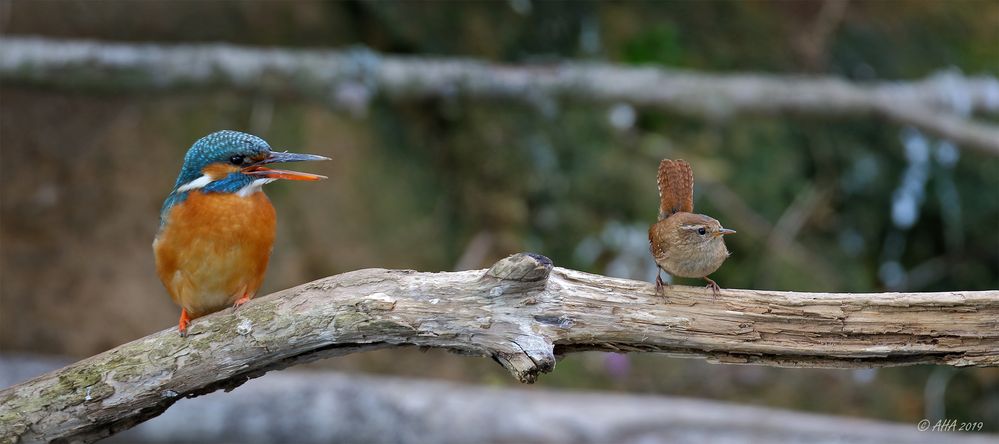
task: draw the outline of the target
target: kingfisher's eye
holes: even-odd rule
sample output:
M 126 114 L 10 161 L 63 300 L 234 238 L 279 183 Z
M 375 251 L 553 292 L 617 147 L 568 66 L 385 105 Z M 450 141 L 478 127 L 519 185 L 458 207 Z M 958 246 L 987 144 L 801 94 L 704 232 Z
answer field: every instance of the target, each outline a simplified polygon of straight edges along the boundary
M 702 236 L 706 234 L 706 230 L 704 227 L 700 227 L 699 229 L 698 227 L 697 233 Z
M 229 160 L 231 164 L 236 165 L 240 165 L 244 163 L 245 157 L 246 156 L 240 155 L 235 155 L 237 156 L 232 156 Z

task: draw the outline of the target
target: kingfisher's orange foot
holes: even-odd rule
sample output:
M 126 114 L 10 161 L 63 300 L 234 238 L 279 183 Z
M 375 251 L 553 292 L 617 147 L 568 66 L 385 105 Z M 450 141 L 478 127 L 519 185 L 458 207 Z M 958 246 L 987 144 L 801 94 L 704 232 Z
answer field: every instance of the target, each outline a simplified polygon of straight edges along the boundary
M 244 304 L 250 300 L 250 296 L 244 294 L 242 297 L 235 301 L 233 308 L 234 310 L 237 309 Z
M 182 312 L 179 321 L 179 332 L 181 337 L 187 337 L 187 330 L 191 320 L 187 314 L 186 309 L 182 309 Z
M 714 296 L 718 296 L 720 291 L 720 288 L 716 282 L 709 278 L 705 276 L 703 279 L 705 279 L 708 283 L 705 287 L 711 289 Z

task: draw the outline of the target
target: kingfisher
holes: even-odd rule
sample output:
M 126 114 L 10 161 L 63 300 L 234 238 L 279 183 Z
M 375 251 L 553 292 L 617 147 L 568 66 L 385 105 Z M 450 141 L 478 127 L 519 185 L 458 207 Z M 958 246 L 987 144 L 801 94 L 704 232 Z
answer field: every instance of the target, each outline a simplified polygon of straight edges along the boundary
M 182 308 L 178 326 L 181 336 L 185 336 L 191 320 L 232 306 L 236 308 L 253 298 L 261 284 L 268 264 L 276 233 L 276 212 L 262 189 L 264 185 L 280 179 L 306 181 L 323 180 L 325 176 L 301 172 L 273 169 L 264 166 L 272 163 L 330 160 L 323 156 L 274 151 L 262 138 L 242 132 L 223 130 L 208 135 L 196 141 L 186 154 L 182 168 L 173 188 L 162 206 L 158 231 L 153 243 L 157 274 L 173 300 Z

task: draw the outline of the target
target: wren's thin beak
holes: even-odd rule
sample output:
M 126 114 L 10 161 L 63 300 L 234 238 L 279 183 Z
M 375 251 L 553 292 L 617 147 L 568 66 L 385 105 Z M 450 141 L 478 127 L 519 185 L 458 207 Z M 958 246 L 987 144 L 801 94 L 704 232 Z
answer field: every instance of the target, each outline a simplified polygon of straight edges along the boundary
M 721 228 L 717 233 L 718 236 L 726 235 L 730 234 L 734 234 L 737 232 L 734 230 L 723 228 Z
M 305 181 L 314 181 L 326 179 L 326 176 L 294 171 L 273 169 L 264 167 L 264 164 L 306 161 L 331 160 L 330 158 L 323 156 L 308 154 L 301 154 L 285 152 L 270 152 L 267 157 L 244 168 L 242 172 L 248 175 L 268 178 Z

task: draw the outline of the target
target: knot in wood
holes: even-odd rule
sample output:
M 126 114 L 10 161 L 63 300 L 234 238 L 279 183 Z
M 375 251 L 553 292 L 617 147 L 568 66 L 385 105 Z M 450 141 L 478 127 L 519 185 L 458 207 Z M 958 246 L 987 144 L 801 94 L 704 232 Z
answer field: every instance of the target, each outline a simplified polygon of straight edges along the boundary
M 522 282 L 535 282 L 547 280 L 553 267 L 552 261 L 545 256 L 534 253 L 517 253 L 501 260 L 496 263 L 487 271 L 486 276 L 497 278 L 502 280 L 506 280 Z

